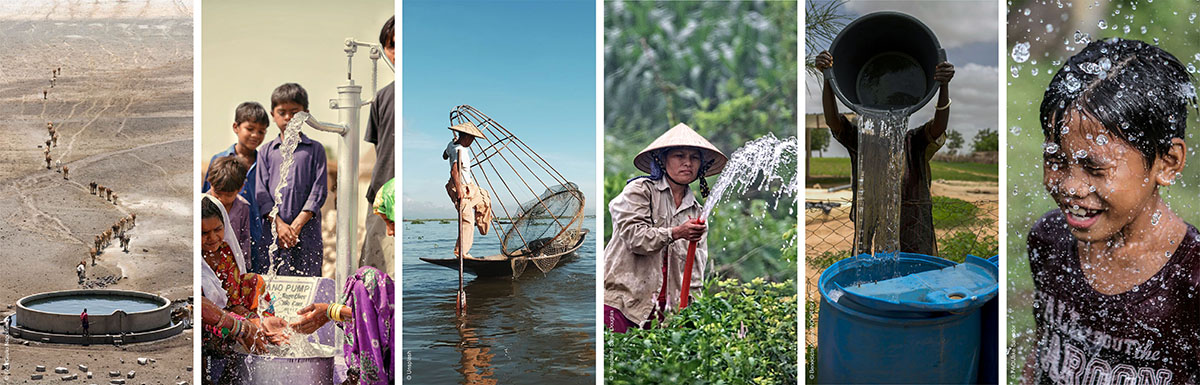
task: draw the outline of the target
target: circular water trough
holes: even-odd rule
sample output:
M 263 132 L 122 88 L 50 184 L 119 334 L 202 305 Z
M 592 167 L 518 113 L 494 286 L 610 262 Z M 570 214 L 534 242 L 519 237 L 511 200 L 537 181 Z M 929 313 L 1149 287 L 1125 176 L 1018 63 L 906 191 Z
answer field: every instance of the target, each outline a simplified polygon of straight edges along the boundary
M 56 291 L 31 295 L 18 300 L 15 314 L 9 321 L 10 335 L 24 339 L 54 343 L 86 344 L 91 343 L 129 343 L 150 341 L 177 335 L 187 326 L 182 323 L 173 323 L 171 317 L 171 302 L 162 296 L 136 291 L 96 289 Z M 80 314 L 85 309 L 89 310 L 89 336 L 84 337 Z

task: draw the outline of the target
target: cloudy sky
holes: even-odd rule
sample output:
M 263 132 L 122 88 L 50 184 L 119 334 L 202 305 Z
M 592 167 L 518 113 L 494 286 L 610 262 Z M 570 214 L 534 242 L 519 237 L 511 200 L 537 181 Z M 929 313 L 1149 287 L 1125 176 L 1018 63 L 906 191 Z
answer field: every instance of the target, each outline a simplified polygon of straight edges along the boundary
M 955 78 L 951 81 L 950 93 L 952 104 L 949 129 L 961 132 L 964 137 L 964 148 L 969 146 L 976 133 L 985 128 L 997 128 L 999 123 L 998 98 L 998 75 L 999 45 L 998 4 L 993 1 L 858 1 L 850 0 L 844 6 L 843 11 L 852 19 L 862 15 L 878 11 L 898 11 L 914 16 L 931 28 L 946 51 L 948 60 L 956 66 Z M 805 103 L 807 113 L 821 113 L 821 86 L 819 77 L 806 76 Z M 914 125 L 924 122 L 933 116 L 936 99 L 911 116 L 910 120 Z M 846 150 L 835 142 L 823 153 L 827 157 L 847 157 Z M 847 112 L 852 111 L 839 102 L 840 111 Z M 824 42 L 818 46 L 828 47 L 829 42 Z

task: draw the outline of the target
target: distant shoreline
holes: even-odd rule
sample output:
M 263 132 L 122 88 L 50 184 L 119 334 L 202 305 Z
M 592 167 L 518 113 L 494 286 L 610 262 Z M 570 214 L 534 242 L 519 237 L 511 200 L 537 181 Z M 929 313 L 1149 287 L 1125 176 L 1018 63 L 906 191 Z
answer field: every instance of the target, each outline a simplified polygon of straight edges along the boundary
M 422 224 L 426 222 L 444 222 L 457 221 L 459 218 L 412 218 L 408 219 L 403 219 L 402 222 L 405 222 L 417 224 Z M 510 218 L 494 218 L 494 220 L 499 221 L 511 222 L 513 220 Z M 584 218 L 589 218 L 593 219 L 597 216 L 593 215 L 585 215 Z

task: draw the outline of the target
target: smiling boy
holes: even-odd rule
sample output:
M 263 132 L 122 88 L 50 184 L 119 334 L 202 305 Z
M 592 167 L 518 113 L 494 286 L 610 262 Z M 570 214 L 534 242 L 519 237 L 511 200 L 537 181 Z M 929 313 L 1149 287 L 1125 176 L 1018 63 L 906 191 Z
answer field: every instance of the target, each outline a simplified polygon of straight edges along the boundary
M 1200 232 L 1177 215 L 1159 194 L 1159 188 L 1172 185 L 1184 169 L 1188 150 L 1184 141 L 1189 103 L 1194 103 L 1195 93 L 1191 78 L 1176 57 L 1142 41 L 1114 39 L 1093 42 L 1072 58 L 1052 79 L 1041 105 L 1041 122 L 1044 135 L 1044 185 L 1058 207 L 1036 222 L 1028 237 L 1030 264 L 1036 290 L 1034 307 L 1037 347 L 1026 367 L 1025 383 L 1195 383 L 1200 372 L 1200 261 Z

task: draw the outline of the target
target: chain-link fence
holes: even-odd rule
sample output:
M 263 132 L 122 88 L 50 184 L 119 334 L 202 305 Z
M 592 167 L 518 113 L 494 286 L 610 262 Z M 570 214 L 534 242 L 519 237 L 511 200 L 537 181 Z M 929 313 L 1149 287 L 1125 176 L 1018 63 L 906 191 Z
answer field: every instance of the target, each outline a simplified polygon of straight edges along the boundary
M 806 281 L 806 347 L 815 348 L 817 337 L 816 325 L 820 299 L 817 283 L 821 272 L 830 265 L 851 255 L 854 236 L 854 225 L 850 218 L 851 202 L 849 199 L 807 200 L 805 204 L 805 223 L 806 239 L 805 243 Z M 960 262 L 969 254 L 986 258 L 997 254 L 999 250 L 998 237 L 998 222 L 999 204 L 997 200 L 983 200 L 971 202 L 954 198 L 935 196 L 933 200 L 933 218 L 938 256 Z

